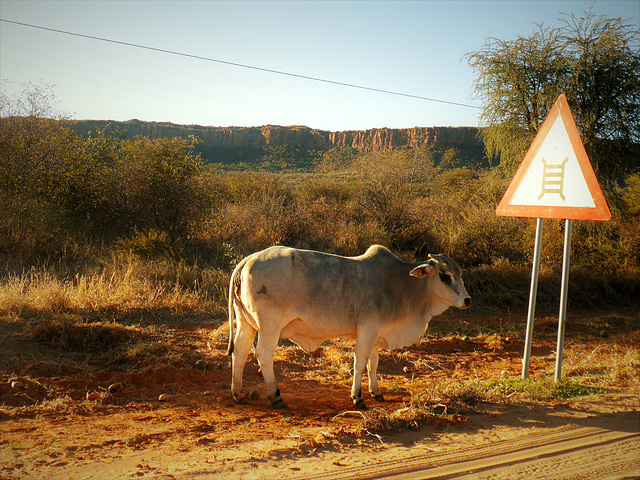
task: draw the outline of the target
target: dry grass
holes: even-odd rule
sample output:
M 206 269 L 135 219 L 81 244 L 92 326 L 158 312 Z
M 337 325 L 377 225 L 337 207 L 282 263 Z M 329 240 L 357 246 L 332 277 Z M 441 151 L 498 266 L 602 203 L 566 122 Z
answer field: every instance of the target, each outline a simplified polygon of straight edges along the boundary
M 131 370 L 151 365 L 180 367 L 193 365 L 200 356 L 190 348 L 174 343 L 170 336 L 173 329 L 165 327 L 185 323 L 196 323 L 209 326 L 218 324 L 226 315 L 224 304 L 228 275 L 219 269 L 198 267 L 169 259 L 146 261 L 131 255 L 114 256 L 92 270 L 72 275 L 61 266 L 29 270 L 23 274 L 9 274 L 0 280 L 0 340 L 4 353 L 1 363 L 14 370 L 32 364 L 32 357 L 22 345 L 26 342 L 36 348 L 41 370 L 53 374 L 62 371 L 83 373 L 99 370 Z
M 440 417 L 453 418 L 460 415 L 486 411 L 487 405 L 534 403 L 551 404 L 616 391 L 621 388 L 637 392 L 640 385 L 640 349 L 637 342 L 631 341 L 626 345 L 614 344 L 596 346 L 591 352 L 565 350 L 562 381 L 556 384 L 551 374 L 528 379 L 513 379 L 498 378 L 481 381 L 477 380 L 462 382 L 440 381 L 427 390 L 412 389 L 410 405 L 392 412 L 382 407 L 375 407 L 364 415 L 363 431 L 369 433 L 418 428 Z M 488 337 L 488 345 L 495 341 L 495 337 Z
M 85 323 L 80 319 L 61 316 L 57 316 L 50 320 L 42 320 L 29 324 L 25 330 L 26 335 L 38 343 L 47 346 L 69 352 L 99 352 L 113 349 L 123 344 L 128 344 L 146 337 L 147 333 L 136 327 L 126 327 L 118 324 L 102 322 Z
M 40 375 L 67 375 L 71 372 L 80 375 L 90 375 L 96 372 L 113 372 L 120 371 L 133 372 L 150 367 L 158 370 L 167 367 L 178 368 L 199 368 L 197 362 L 207 356 L 207 329 L 181 333 L 178 339 L 174 329 L 149 325 L 124 325 L 118 322 L 90 321 L 78 315 L 58 314 L 20 321 L 18 325 L 8 326 L 5 321 L 11 317 L 0 317 L 0 323 L 3 327 L 2 347 L 5 352 L 0 364 L 12 372 L 25 371 L 36 368 Z
M 203 269 L 168 260 L 157 262 L 144 262 L 132 256 L 124 261 L 115 260 L 98 270 L 87 274 L 61 275 L 49 269 L 35 269 L 23 274 L 10 274 L 0 281 L 0 315 L 31 313 L 94 312 L 167 309 L 174 310 L 199 310 L 206 308 L 218 312 L 224 303 L 220 301 L 226 296 L 227 274 L 217 269 L 208 268 Z
M 563 362 L 563 372 L 570 377 L 579 378 L 581 382 L 586 384 L 605 387 L 618 384 L 628 384 L 640 386 L 640 349 L 616 344 L 600 344 L 589 353 L 571 353 Z

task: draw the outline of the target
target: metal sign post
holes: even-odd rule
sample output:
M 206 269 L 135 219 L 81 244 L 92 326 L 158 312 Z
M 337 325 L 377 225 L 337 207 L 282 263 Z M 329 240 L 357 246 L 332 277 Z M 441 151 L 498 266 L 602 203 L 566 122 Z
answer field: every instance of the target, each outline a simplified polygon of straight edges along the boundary
M 535 314 L 539 269 L 541 250 L 543 223 L 543 219 L 538 217 L 536 227 L 536 233 L 533 257 L 532 275 L 529 300 L 525 346 L 523 360 L 522 379 L 528 378 L 530 362 L 532 340 Z
M 554 379 L 556 383 L 561 382 L 562 370 L 562 365 L 564 338 L 566 319 L 566 311 L 568 295 L 569 263 L 570 265 L 570 248 L 572 228 L 572 220 L 568 218 L 565 222 L 565 233 L 563 255 L 562 279 L 559 316 L 557 348 L 555 374 Z

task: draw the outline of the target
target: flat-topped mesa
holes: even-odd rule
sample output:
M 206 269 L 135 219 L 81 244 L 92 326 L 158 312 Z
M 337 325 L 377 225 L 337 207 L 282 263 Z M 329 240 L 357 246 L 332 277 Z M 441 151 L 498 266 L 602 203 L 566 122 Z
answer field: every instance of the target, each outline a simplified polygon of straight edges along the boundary
M 482 142 L 478 136 L 479 129 L 475 127 L 420 127 L 396 129 L 392 128 L 376 128 L 365 130 L 339 131 L 334 132 L 309 128 L 305 126 L 289 126 L 267 125 L 255 127 L 212 127 L 132 120 L 126 122 L 82 120 L 74 123 L 74 129 L 82 135 L 87 135 L 91 130 L 104 129 L 108 132 L 116 132 L 127 139 L 138 135 L 151 138 L 174 137 L 186 138 L 191 135 L 201 140 L 203 147 L 256 147 L 297 145 L 316 150 L 326 150 L 336 147 L 350 147 L 362 152 L 387 151 L 401 147 L 452 146 L 462 145 L 471 146 L 482 146 Z

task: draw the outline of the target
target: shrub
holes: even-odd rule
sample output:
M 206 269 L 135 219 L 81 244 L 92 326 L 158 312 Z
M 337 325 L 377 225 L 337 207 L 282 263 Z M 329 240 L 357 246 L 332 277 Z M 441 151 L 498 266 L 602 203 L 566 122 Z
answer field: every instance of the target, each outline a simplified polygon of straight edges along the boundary
M 73 194 L 90 167 L 82 148 L 81 139 L 67 128 L 68 124 L 63 120 L 64 115 L 53 108 L 53 99 L 48 86 L 40 87 L 29 83 L 20 97 L 9 98 L 3 91 L 0 97 L 0 249 L 18 254 L 29 255 L 33 252 L 54 252 L 59 250 L 64 229 L 70 224 L 69 196 Z
M 510 180 L 496 171 L 452 167 L 469 164 L 455 148 L 442 153 L 440 166 L 434 167 L 433 149 L 402 149 L 386 152 L 357 153 L 354 149 L 335 149 L 324 153 L 314 173 L 216 173 L 206 168 L 193 153 L 194 139 L 172 138 L 123 140 L 96 132 L 85 140 L 70 132 L 66 122 L 56 119 L 46 92 L 36 90 L 30 102 L 3 99 L 0 126 L 0 252 L 6 271 L 27 271 L 34 263 L 47 272 L 60 266 L 51 283 L 52 310 L 78 304 L 69 278 L 98 275 L 92 288 L 115 288 L 101 276 L 110 263 L 131 257 L 142 272 L 160 282 L 162 295 L 169 291 L 168 278 L 178 287 L 174 295 L 204 289 L 206 298 L 224 298 L 224 277 L 240 257 L 277 243 L 347 255 L 359 255 L 375 242 L 388 246 L 405 260 L 423 260 L 428 253 L 447 253 L 471 273 L 470 290 L 476 280 L 488 304 L 510 307 L 522 305 L 530 274 L 535 227 L 535 220 L 497 217 L 494 212 Z M 637 294 L 637 274 L 640 264 L 640 174 L 630 175 L 624 187 L 605 191 L 613 216 L 611 222 L 574 222 L 572 265 L 591 290 L 590 303 L 596 305 L 603 294 L 632 305 Z M 551 288 L 559 279 L 565 222 L 545 219 L 542 252 L 541 298 L 551 298 Z M 290 169 L 299 153 L 308 163 L 316 153 L 294 148 L 268 149 L 273 164 L 284 160 Z M 489 298 L 495 283 L 511 282 L 519 289 Z M 145 286 L 148 302 L 156 301 Z M 163 273 L 153 269 L 151 265 L 169 269 Z M 9 310 L 23 308 L 19 300 Z
M 114 206 L 114 219 L 119 225 L 123 233 L 139 230 L 155 229 L 168 234 L 171 239 L 186 238 L 192 235 L 209 210 L 210 198 L 205 189 L 206 185 L 202 180 L 202 169 L 200 159 L 191 155 L 190 151 L 193 146 L 191 141 L 177 138 L 150 140 L 146 138 L 138 138 L 132 141 L 120 142 L 119 157 L 113 168 L 108 184 L 110 194 L 107 201 Z

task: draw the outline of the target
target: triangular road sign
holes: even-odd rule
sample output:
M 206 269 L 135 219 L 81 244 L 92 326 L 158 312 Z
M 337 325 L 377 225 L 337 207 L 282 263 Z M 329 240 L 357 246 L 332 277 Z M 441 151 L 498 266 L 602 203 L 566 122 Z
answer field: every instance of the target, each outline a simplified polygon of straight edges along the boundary
M 496 210 L 497 215 L 502 216 L 588 220 L 610 220 L 611 214 L 598 183 L 571 113 L 565 95 L 561 94 L 556 101 L 533 142 Z

